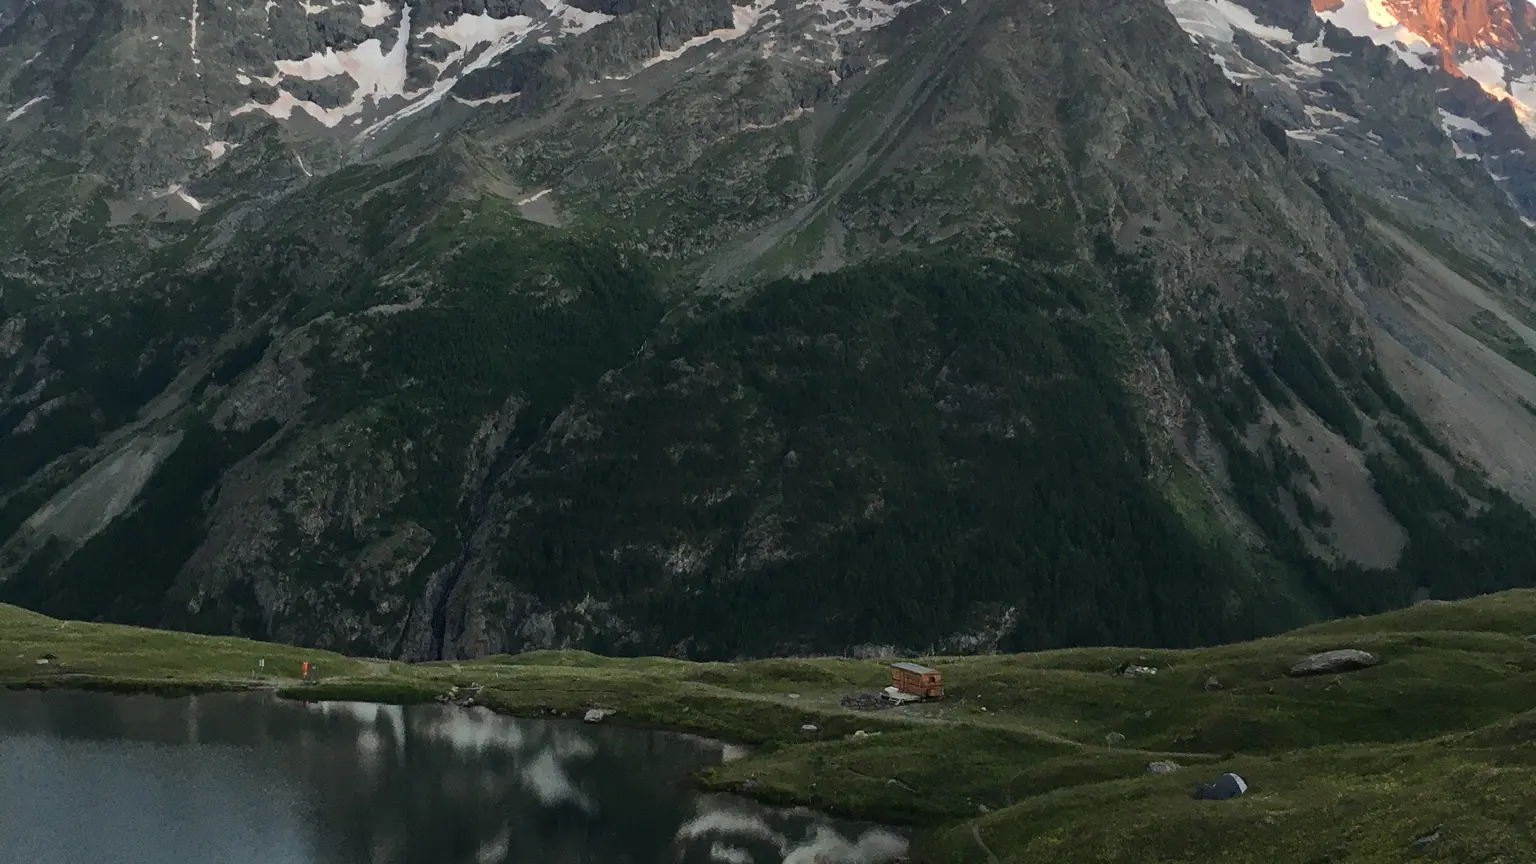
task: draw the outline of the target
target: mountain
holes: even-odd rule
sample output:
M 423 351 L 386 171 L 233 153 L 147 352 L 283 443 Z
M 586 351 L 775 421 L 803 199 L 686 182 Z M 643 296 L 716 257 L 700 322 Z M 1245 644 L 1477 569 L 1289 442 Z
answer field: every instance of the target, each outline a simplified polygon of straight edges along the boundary
M 1525 551 L 1536 534 L 1536 327 L 1522 108 L 1467 74 L 1494 43 L 1433 42 L 1429 0 L 1397 19 L 1384 5 L 1214 0 L 1041 1 L 717 0 L 496 4 L 119 3 L 16 5 L 0 31 L 0 170 L 0 429 L 0 598 L 55 615 L 235 634 L 415 660 L 557 646 L 706 658 L 814 651 L 986 650 L 1113 642 L 1176 646 L 1241 638 L 1324 617 L 1536 583 Z M 1518 73 L 1524 33 L 1512 23 L 1503 62 Z

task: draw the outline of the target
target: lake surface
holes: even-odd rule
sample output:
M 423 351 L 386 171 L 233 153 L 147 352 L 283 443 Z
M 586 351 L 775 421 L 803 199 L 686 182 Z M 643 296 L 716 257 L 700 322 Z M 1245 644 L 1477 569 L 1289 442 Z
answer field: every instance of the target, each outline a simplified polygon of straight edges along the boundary
M 726 745 L 690 737 L 566 721 L 512 719 L 488 711 L 437 705 L 401 707 L 353 703 L 294 703 L 259 694 L 221 694 L 176 699 L 69 692 L 0 692 L 0 864 L 577 864 L 629 864 L 886 862 L 904 852 L 905 842 L 890 831 L 826 819 L 810 811 L 773 811 L 733 797 L 698 794 L 685 783 L 689 771 L 727 758 Z

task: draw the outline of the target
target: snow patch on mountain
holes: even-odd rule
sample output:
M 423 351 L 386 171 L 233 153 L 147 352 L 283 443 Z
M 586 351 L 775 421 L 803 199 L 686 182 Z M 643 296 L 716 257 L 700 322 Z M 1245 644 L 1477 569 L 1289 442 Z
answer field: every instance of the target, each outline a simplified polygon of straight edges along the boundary
M 1438 55 L 1438 49 L 1399 21 L 1388 9 L 1384 0 L 1344 0 L 1337 9 L 1316 12 L 1319 18 L 1351 34 L 1369 39 L 1376 44 L 1390 47 L 1402 62 L 1414 69 L 1428 69 Z
M 48 98 L 47 96 L 40 96 L 32 99 L 13 110 L 6 115 L 5 120 L 8 123 L 16 120 L 23 116 L 28 110 Z
M 406 80 L 406 52 L 409 28 L 407 12 L 402 21 L 399 38 L 389 52 L 384 52 L 379 39 L 368 39 L 350 51 L 337 52 L 328 46 L 324 52 L 299 60 L 277 60 L 274 65 L 282 75 L 309 81 L 316 81 L 343 75 L 352 78 L 357 85 L 355 100 L 367 96 L 380 97 L 403 94 Z
M 1325 47 L 1321 35 L 1314 43 L 1297 44 L 1297 56 L 1304 64 L 1319 65 L 1343 56 Z
M 614 16 L 600 12 L 583 10 L 569 5 L 561 0 L 541 0 L 552 16 L 561 22 L 560 34 L 565 37 L 576 36 L 586 32 L 603 23 L 613 20 Z
M 403 8 L 395 42 L 388 52 L 383 51 L 380 39 L 368 39 L 349 51 L 337 52 L 332 48 L 299 60 L 280 60 L 275 62 L 278 82 L 287 77 L 313 81 L 345 74 L 358 85 L 350 101 L 339 108 L 327 108 L 310 101 L 298 99 L 286 90 L 280 90 L 277 101 L 267 104 L 254 102 L 238 107 L 231 112 L 232 116 L 255 112 L 264 112 L 277 119 L 289 119 L 295 109 L 301 109 L 328 127 L 334 127 L 347 118 L 357 115 L 371 102 L 376 104 L 387 98 L 405 96 L 407 50 L 409 45 L 411 8 L 407 3 Z
M 776 0 L 757 0 L 749 6 L 733 6 L 733 25 L 728 28 L 723 28 L 692 38 L 675 49 L 662 51 L 642 64 L 644 69 L 660 63 L 680 58 L 689 51 L 716 41 L 727 42 L 739 39 L 751 32 L 765 15 L 774 14 L 770 8 Z
M 368 3 L 360 3 L 359 7 L 361 12 L 363 25 L 367 27 L 376 27 L 382 25 L 392 13 L 393 9 L 386 0 L 372 0 Z
M 522 39 L 534 27 L 533 19 L 520 15 L 499 19 L 486 14 L 463 14 L 449 24 L 426 28 L 422 34 L 442 38 L 458 47 L 443 61 L 435 64 L 440 74 L 461 61 L 472 51 L 482 45 L 491 45 L 487 52 L 488 58 L 482 55 L 480 59 L 486 63 Z
M 1337 110 L 1322 108 L 1311 105 L 1306 105 L 1303 110 L 1307 117 L 1316 125 L 1337 125 L 1337 123 L 1360 123 L 1360 118 Z M 1333 124 L 1325 121 L 1335 121 Z
M 528 13 L 497 17 L 487 12 L 461 14 L 447 22 L 411 31 L 411 4 L 401 4 L 396 40 L 387 52 L 378 38 L 370 38 L 348 49 L 327 48 L 304 57 L 275 60 L 265 76 L 248 67 L 234 69 L 234 81 L 245 88 L 260 83 L 276 89 L 276 95 L 258 96 L 228 112 L 230 116 L 260 113 L 279 120 L 291 120 L 297 110 L 332 130 L 350 122 L 360 138 L 374 137 L 397 122 L 420 114 L 448 97 L 464 76 L 486 68 L 532 39 L 547 45 L 584 34 L 615 19 L 615 15 L 578 8 L 563 0 L 543 0 L 521 7 Z M 815 29 L 835 39 L 886 25 L 917 0 L 794 0 L 801 9 L 820 14 L 825 21 Z M 731 25 L 692 38 L 642 61 L 636 71 L 680 58 L 697 48 L 739 40 L 770 25 L 777 17 L 776 0 L 756 0 L 733 7 Z M 346 104 L 331 108 L 298 96 L 284 83 L 321 81 L 344 76 L 357 85 Z M 410 83 L 406 64 L 414 49 L 436 39 L 450 44 L 453 50 L 421 58 L 435 70 L 435 81 Z M 385 24 L 398 8 L 391 0 L 355 0 L 366 28 Z M 1197 0 L 1200 5 L 1215 3 L 1242 27 L 1290 39 L 1280 28 L 1266 28 L 1230 0 Z M 510 102 L 519 94 L 505 93 L 469 98 L 455 94 L 454 101 L 470 107 Z M 300 0 L 307 15 L 336 8 L 346 1 Z M 228 146 L 204 145 L 216 161 L 228 152 Z M 628 78 L 633 72 L 610 78 Z
M 1183 29 L 1193 37 L 1201 37 L 1223 43 L 1232 43 L 1235 30 L 1241 30 L 1262 39 L 1287 44 L 1294 41 L 1293 35 L 1284 29 L 1260 23 L 1252 12 L 1229 0 L 1166 0 L 1166 6 L 1174 15 Z
M 1475 121 L 1452 113 L 1443 109 L 1439 109 L 1442 127 L 1448 134 L 1458 130 L 1470 131 L 1480 136 L 1487 137 L 1493 135 L 1490 130 Z
M 1323 37 L 1300 45 L 1293 34 L 1261 23 L 1249 10 L 1229 0 L 1165 0 L 1165 5 L 1193 41 L 1204 48 L 1227 80 L 1268 93 L 1271 86 L 1280 94 L 1273 99 L 1280 115 L 1291 117 L 1286 137 L 1344 155 L 1343 142 L 1364 141 L 1380 148 L 1382 137 L 1362 128 L 1360 118 L 1342 109 L 1332 89 L 1316 85 L 1324 75 L 1319 66 L 1346 57 L 1323 45 Z M 1440 49 L 1393 15 L 1394 0 L 1332 0 L 1314 5 L 1315 15 L 1334 27 L 1392 50 L 1406 66 L 1429 75 L 1438 68 Z M 1508 66 L 1520 64 L 1480 42 L 1472 58 L 1457 57 L 1459 69 L 1493 98 L 1508 100 L 1528 134 L 1536 136 L 1536 75 L 1513 75 Z M 1511 180 L 1494 169 L 1500 157 L 1485 150 L 1494 133 L 1475 119 L 1441 108 L 1437 119 L 1456 159 L 1480 162 L 1500 186 Z M 1245 53 L 1249 48 L 1235 37 L 1239 30 L 1251 35 L 1287 57 L 1280 68 L 1269 55 L 1261 62 Z M 1263 0 L 1241 0 L 1246 7 L 1261 8 Z
M 508 94 L 500 94 L 478 99 L 467 99 L 454 95 L 452 97 L 454 101 L 467 106 L 476 107 L 491 104 L 503 104 L 511 101 L 521 95 L 520 93 L 512 93 Z
M 811 6 L 818 7 L 829 23 L 823 29 L 827 32 L 839 36 L 879 28 L 890 22 L 904 9 L 912 5 L 917 0 L 895 0 L 889 3 L 878 0 L 814 0 Z
M 425 32 L 446 39 L 459 47 L 444 64 L 443 69 L 449 68 L 481 45 L 489 43 L 488 47 L 466 65 L 458 75 L 440 79 L 424 91 L 416 91 L 405 95 L 415 101 L 364 130 L 363 137 L 375 135 L 394 123 L 417 114 L 442 100 L 463 76 L 488 66 L 505 53 L 515 47 L 537 29 L 533 19 L 519 15 L 504 19 L 496 19 L 486 15 L 473 16 L 463 15 L 450 24 L 429 28 Z
M 191 58 L 194 65 L 201 65 L 201 60 L 198 56 L 197 48 L 198 36 L 198 17 L 197 0 L 191 0 L 191 7 L 189 20 L 190 24 L 190 32 L 189 37 Z M 200 78 L 200 71 L 196 73 Z
M 1536 135 L 1536 77 L 1530 76 L 1511 77 L 1503 62 L 1494 56 L 1484 55 L 1462 61 L 1458 65 L 1465 75 L 1478 83 L 1482 90 L 1495 98 L 1508 100 L 1525 129 L 1532 135 Z

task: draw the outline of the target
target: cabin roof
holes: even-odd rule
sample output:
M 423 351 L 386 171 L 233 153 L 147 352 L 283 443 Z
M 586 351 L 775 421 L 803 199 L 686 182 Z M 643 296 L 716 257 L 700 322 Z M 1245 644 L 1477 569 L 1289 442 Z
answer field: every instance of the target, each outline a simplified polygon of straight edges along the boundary
M 917 674 L 936 674 L 937 670 L 919 664 L 908 662 L 899 662 L 890 664 L 892 668 L 899 669 Z

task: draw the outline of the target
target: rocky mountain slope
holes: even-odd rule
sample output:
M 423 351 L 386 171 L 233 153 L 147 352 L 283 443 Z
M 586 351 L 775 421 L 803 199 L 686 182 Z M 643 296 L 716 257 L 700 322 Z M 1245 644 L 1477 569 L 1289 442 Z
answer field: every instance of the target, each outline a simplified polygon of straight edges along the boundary
M 0 93 L 13 117 L 0 127 L 0 301 L 0 599 L 61 615 L 235 633 L 375 654 L 427 659 L 556 646 L 699 656 L 926 647 L 955 651 L 1107 642 L 1179 645 L 1250 636 L 1319 617 L 1527 584 L 1536 492 L 1536 344 L 1521 107 L 1461 75 L 1491 48 L 1452 26 L 1437 64 L 1430 29 L 1377 3 L 1196 0 L 826 2 L 690 0 L 579 5 L 181 4 L 19 5 L 0 29 Z

